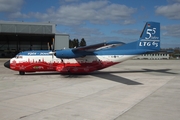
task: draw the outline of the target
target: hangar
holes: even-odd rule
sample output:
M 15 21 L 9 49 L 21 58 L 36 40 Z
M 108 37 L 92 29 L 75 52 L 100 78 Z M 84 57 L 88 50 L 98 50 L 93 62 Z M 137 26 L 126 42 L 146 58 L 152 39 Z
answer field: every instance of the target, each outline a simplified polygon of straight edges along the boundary
M 32 50 L 42 50 L 53 49 L 53 46 L 55 50 L 67 48 L 69 48 L 69 36 L 68 34 L 64 34 L 56 33 L 56 25 L 51 23 L 35 23 L 17 22 L 0 22 L 0 57 L 12 57 L 14 56 L 21 51 Z M 54 42 L 54 46 L 53 44 Z

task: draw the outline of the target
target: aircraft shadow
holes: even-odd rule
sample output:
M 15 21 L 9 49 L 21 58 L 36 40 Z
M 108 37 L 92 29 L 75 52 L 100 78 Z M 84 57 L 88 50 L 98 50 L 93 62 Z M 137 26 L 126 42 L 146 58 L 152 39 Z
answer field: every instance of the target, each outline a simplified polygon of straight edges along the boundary
M 27 76 L 32 76 L 36 75 L 34 76 L 41 75 L 61 75 L 61 77 L 66 78 L 90 78 L 90 76 L 93 76 L 105 79 L 106 80 L 108 80 L 120 83 L 128 85 L 141 85 L 143 84 L 135 81 L 133 81 L 129 79 L 118 76 L 112 74 L 113 72 L 114 71 L 110 72 L 97 71 L 92 73 L 86 74 L 69 74 L 71 75 L 67 74 L 61 74 L 57 72 L 52 72 L 48 73 L 44 72 L 46 73 L 42 72 L 44 73 L 39 72 L 35 73 L 28 73 L 24 75 Z M 115 71 L 116 73 L 119 71 Z
M 151 69 L 143 69 L 141 70 L 134 70 L 120 71 L 101 71 L 101 73 L 149 73 L 154 72 L 159 73 L 170 74 L 175 75 L 173 74 L 177 74 L 179 73 L 169 72 L 171 69 L 155 69 L 157 70 Z
M 24 75 L 61 75 L 61 77 L 66 78 L 85 78 L 89 77 L 89 75 L 105 79 L 106 80 L 108 80 L 124 84 L 129 85 L 142 85 L 142 83 L 137 82 L 123 77 L 115 75 L 112 74 L 115 73 L 148 73 L 155 72 L 159 73 L 172 74 L 177 74 L 179 73 L 168 72 L 172 69 L 160 69 L 156 70 L 152 69 L 144 69 L 140 70 L 135 70 L 131 71 L 133 70 L 121 71 L 98 71 L 87 74 L 69 74 L 71 75 L 65 74 L 61 74 L 57 72 L 51 72 L 47 73 L 49 72 L 43 73 L 45 72 L 41 73 L 42 72 L 36 73 L 29 73 Z
M 157 70 L 151 69 L 143 69 L 141 70 L 133 70 L 119 71 L 96 71 L 91 73 L 85 74 L 61 74 L 58 72 L 32 72 L 24 74 L 26 75 L 59 75 L 59 74 L 66 77 L 75 77 L 88 75 L 99 74 L 104 74 L 102 75 L 109 73 L 146 73 L 155 72 L 159 73 L 172 74 L 177 74 L 179 73 L 168 72 L 172 69 L 155 69 Z M 18 73 L 17 75 L 19 75 Z
M 111 73 L 105 72 L 107 73 L 101 72 L 98 72 L 90 74 L 96 77 L 102 78 L 108 80 L 109 80 L 120 83 L 128 85 L 142 85 L 142 83 L 137 82 L 123 77 L 115 75 L 113 75 L 111 71 Z
M 172 69 L 160 69 L 156 70 L 148 69 L 143 69 L 145 73 L 146 72 L 155 72 L 159 73 L 172 74 L 177 74 L 179 73 L 168 72 Z
M 140 70 L 136 70 L 132 71 L 133 70 L 127 71 L 97 71 L 91 74 L 91 75 L 102 78 L 113 81 L 118 82 L 123 84 L 132 85 L 141 85 L 143 84 L 129 79 L 114 75 L 111 73 L 149 73 L 154 72 L 159 73 L 170 74 L 172 75 L 177 74 L 179 73 L 168 72 L 172 69 L 157 69 L 159 70 L 155 69 L 157 70 L 151 69 L 144 69 Z

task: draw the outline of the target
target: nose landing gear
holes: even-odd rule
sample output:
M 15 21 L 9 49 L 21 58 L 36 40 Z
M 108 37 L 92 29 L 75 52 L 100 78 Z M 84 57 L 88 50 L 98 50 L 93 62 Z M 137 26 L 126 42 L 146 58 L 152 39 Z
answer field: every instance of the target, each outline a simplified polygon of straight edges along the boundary
M 19 75 L 25 75 L 25 72 L 23 71 L 19 71 Z

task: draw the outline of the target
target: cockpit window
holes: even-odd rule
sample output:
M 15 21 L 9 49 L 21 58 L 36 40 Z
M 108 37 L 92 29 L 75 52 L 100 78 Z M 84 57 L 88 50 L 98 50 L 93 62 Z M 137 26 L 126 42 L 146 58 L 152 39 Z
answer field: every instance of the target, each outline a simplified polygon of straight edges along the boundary
M 17 55 L 16 56 L 17 60 L 19 58 L 23 58 L 23 56 Z

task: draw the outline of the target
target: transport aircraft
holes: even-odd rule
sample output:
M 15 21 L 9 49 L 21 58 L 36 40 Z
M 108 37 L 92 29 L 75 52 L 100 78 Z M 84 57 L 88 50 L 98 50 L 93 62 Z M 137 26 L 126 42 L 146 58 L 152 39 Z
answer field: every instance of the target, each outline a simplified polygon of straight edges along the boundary
M 156 52 L 160 50 L 160 23 L 156 22 L 146 22 L 146 23 L 142 32 L 139 39 L 136 41 L 129 43 L 126 44 L 122 42 L 114 41 L 101 43 L 93 45 L 75 48 L 70 49 L 54 50 L 56 51 L 50 50 L 36 50 L 26 51 L 18 53 L 15 57 L 4 63 L 4 66 L 13 70 L 18 71 L 20 75 L 24 75 L 26 71 L 27 72 L 53 71 L 57 71 L 62 74 L 85 74 L 106 68 L 132 58 L 139 55 L 149 53 Z

